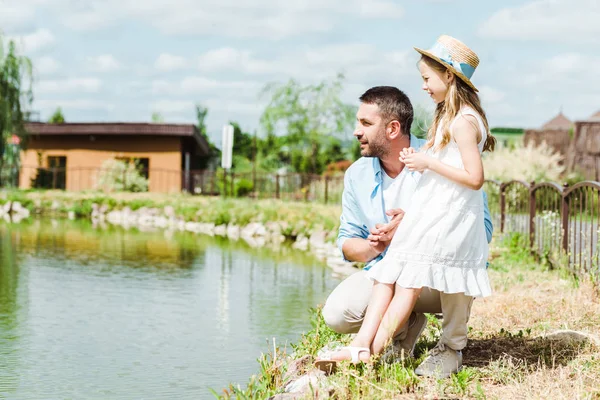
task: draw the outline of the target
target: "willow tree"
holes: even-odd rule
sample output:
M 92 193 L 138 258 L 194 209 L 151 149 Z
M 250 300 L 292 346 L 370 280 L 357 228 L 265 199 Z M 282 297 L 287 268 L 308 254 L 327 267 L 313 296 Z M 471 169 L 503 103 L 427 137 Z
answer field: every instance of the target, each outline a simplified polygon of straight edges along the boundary
M 7 141 L 15 135 L 19 138 L 19 142 L 23 144 L 26 134 L 24 127 L 25 115 L 23 109 L 29 107 L 33 99 L 32 88 L 32 64 L 29 58 L 19 55 L 14 41 L 9 41 L 6 49 L 3 39 L 0 35 L 0 172 L 5 163 L 13 166 L 18 164 L 19 152 L 16 144 L 13 151 L 7 151 Z

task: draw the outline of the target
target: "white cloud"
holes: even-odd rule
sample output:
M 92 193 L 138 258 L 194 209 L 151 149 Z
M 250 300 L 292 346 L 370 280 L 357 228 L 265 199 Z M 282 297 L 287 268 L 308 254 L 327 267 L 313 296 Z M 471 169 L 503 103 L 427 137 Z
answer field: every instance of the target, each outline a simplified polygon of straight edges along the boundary
M 86 99 L 53 100 L 52 99 L 35 100 L 35 106 L 45 112 L 52 112 L 60 106 L 65 113 L 67 121 L 69 119 L 68 110 L 84 110 L 88 111 L 90 110 L 113 111 L 116 109 L 115 104 L 102 101 Z
M 100 80 L 96 78 L 71 78 L 67 79 L 43 80 L 36 83 L 34 91 L 37 94 L 62 93 L 78 92 L 93 93 L 98 92 L 102 84 Z
M 170 82 L 162 80 L 157 80 L 152 82 L 152 93 L 160 95 L 200 94 L 202 95 L 219 93 L 223 95 L 229 95 L 242 96 L 246 94 L 256 95 L 261 86 L 259 83 L 251 81 L 221 81 L 199 76 L 188 76 L 177 82 Z
M 159 56 L 155 63 L 155 68 L 160 71 L 170 71 L 182 69 L 186 68 L 188 66 L 188 62 L 184 57 L 173 55 L 166 53 L 164 53 L 159 55 Z
M 372 18 L 379 18 L 383 19 L 392 18 L 401 18 L 404 14 L 403 8 L 392 2 L 388 1 L 374 0 L 369 1 L 363 1 L 359 3 L 360 9 L 360 15 L 365 17 Z
M 91 2 L 78 2 L 66 10 L 63 22 L 73 29 L 86 31 L 102 29 L 123 20 L 133 19 L 148 23 L 167 34 L 200 35 L 215 35 L 241 37 L 261 37 L 271 39 L 277 39 L 305 33 L 325 32 L 333 30 L 337 22 L 349 16 L 357 16 L 363 18 L 400 18 L 403 14 L 403 9 L 392 0 L 305 0 L 301 2 L 284 2 L 276 0 L 258 0 L 241 3 L 237 0 L 222 0 L 218 2 L 207 0 L 174 0 L 170 2 L 159 0 L 148 0 L 142 3 L 135 0 L 107 0 Z
M 3 1 L 0 6 L 2 10 L 0 13 L 0 27 L 7 32 L 12 32 L 21 29 L 30 23 L 35 15 L 33 7 L 32 7 L 18 3 L 10 4 L 12 3 L 5 4 Z
M 33 61 L 33 65 L 36 73 L 42 76 L 53 75 L 62 67 L 61 63 L 52 57 L 45 56 Z
M 22 50 L 23 51 L 28 54 L 36 53 L 36 52 L 52 45 L 56 42 L 53 33 L 46 29 L 39 29 L 35 31 L 35 32 L 23 35 L 17 36 L 10 36 L 9 39 L 13 39 Z
M 97 72 L 110 72 L 115 71 L 121 68 L 120 64 L 113 55 L 109 54 L 102 55 L 91 57 L 87 57 L 86 61 L 87 67 L 90 71 Z
M 176 100 L 160 100 L 152 103 L 151 107 L 154 111 L 167 114 L 177 113 L 181 113 L 192 114 L 195 105 L 192 101 Z
M 416 66 L 417 56 L 410 51 L 383 51 L 371 45 L 358 43 L 348 43 L 305 49 L 295 49 L 272 59 L 257 58 L 252 52 L 228 47 L 211 50 L 199 56 L 198 60 L 199 68 L 202 72 L 221 71 L 232 71 L 239 72 L 249 75 L 269 75 L 271 79 L 290 78 L 313 80 L 330 77 L 341 71 L 345 73 L 350 80 L 367 81 L 395 80 L 398 76 L 416 73 Z
M 483 104 L 487 106 L 496 103 L 502 102 L 506 97 L 506 93 L 503 91 L 490 86 L 481 85 L 483 86 L 478 87 L 480 96 Z
M 589 42 L 596 41 L 600 31 L 600 2 L 596 0 L 536 0 L 517 7 L 503 9 L 495 13 L 479 27 L 480 36 L 522 40 L 542 40 L 552 42 L 556 41 L 565 42 Z

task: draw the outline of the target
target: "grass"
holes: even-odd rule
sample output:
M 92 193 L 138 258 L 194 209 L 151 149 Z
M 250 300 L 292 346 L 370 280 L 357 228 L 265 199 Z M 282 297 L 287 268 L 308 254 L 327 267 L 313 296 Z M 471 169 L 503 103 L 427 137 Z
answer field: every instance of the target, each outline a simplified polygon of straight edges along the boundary
M 537 261 L 530 255 L 520 236 L 512 235 L 493 246 L 491 253 L 490 279 L 494 288 L 494 296 L 484 299 L 477 299 L 474 303 L 469 324 L 469 342 L 463 353 L 465 369 L 447 379 L 420 378 L 414 374 L 414 369 L 425 356 L 427 350 L 435 345 L 440 333 L 439 319 L 430 315 L 428 326 L 416 349 L 416 359 L 394 364 L 342 365 L 337 372 L 326 379 L 306 398 L 328 397 L 340 399 L 392 399 L 424 398 L 497 399 L 600 399 L 600 354 L 593 344 L 555 341 L 545 337 L 551 330 L 570 329 L 600 335 L 600 306 L 596 291 L 590 282 L 573 280 L 570 276 Z M 252 378 L 248 387 L 233 386 L 215 396 L 223 399 L 234 398 L 263 399 L 278 393 L 286 379 L 285 372 L 290 359 L 304 359 L 303 372 L 310 370 L 312 357 L 330 341 L 348 342 L 349 336 L 336 334 L 326 327 L 319 313 L 316 309 L 313 318 L 313 327 L 293 349 L 292 355 L 288 356 L 280 349 L 269 355 L 263 356 L 260 373 Z
M 92 204 L 106 205 L 109 211 L 122 209 L 126 207 L 135 210 L 145 207 L 154 208 L 173 207 L 177 216 L 186 221 L 212 223 L 216 225 L 231 224 L 243 226 L 253 222 L 267 223 L 272 222 L 279 222 L 282 227 L 282 235 L 294 240 L 298 235 L 307 235 L 316 230 L 322 230 L 333 233 L 327 238 L 332 241 L 337 233 L 341 209 L 340 205 L 325 205 L 316 203 L 292 202 L 270 199 L 263 200 L 223 198 L 219 197 L 195 196 L 179 194 L 131 193 L 115 193 L 108 195 L 96 192 L 69 192 L 48 190 L 50 191 L 16 191 L 0 192 L 0 206 L 9 201 L 18 201 L 33 213 L 44 215 L 65 216 L 72 211 L 78 218 L 89 218 L 92 211 Z

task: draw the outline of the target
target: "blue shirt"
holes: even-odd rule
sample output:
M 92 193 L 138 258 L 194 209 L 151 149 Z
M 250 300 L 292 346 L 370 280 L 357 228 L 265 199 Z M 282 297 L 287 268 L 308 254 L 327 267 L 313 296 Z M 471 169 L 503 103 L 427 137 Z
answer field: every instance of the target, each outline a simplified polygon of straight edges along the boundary
M 340 226 L 337 241 L 338 247 L 343 255 L 343 245 L 346 240 L 352 238 L 359 238 L 366 239 L 376 224 L 388 223 L 389 219 L 385 212 L 382 185 L 383 179 L 381 165 L 379 159 L 375 157 L 362 157 L 350 166 L 344 177 L 344 187 L 342 199 L 342 214 L 340 218 Z M 484 203 L 484 219 L 487 241 L 490 242 L 492 238 L 493 228 L 488 206 L 487 195 L 483 191 Z M 411 147 L 419 149 L 427 142 L 411 135 L 410 139 Z M 364 269 L 369 269 L 385 256 L 385 251 L 367 264 Z M 411 176 L 406 178 L 419 180 L 420 174 L 416 172 L 410 172 Z

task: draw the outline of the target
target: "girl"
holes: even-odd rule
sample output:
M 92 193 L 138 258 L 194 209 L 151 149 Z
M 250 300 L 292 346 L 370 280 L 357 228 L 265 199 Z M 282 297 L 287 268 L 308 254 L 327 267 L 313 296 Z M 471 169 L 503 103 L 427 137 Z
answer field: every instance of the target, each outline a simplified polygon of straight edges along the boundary
M 479 63 L 477 55 L 459 40 L 443 35 L 430 50 L 415 49 L 422 55 L 418 65 L 424 82 L 422 87 L 431 97 L 436 104 L 434 119 L 423 151 L 417 152 L 411 148 L 402 150 L 400 159 L 410 171 L 423 172 L 403 221 L 399 226 L 384 258 L 369 270 L 367 276 L 374 281 L 373 291 L 362 326 L 349 347 L 324 355 L 314 364 L 321 369 L 331 371 L 336 361 L 350 359 L 354 362 L 367 362 L 372 354 L 379 354 L 407 321 L 423 287 L 429 287 L 445 293 L 463 293 L 467 296 L 482 297 L 492 294 L 486 270 L 488 250 L 483 221 L 483 198 L 480 190 L 484 182 L 481 152 L 494 150 L 495 140 L 489 132 L 487 121 L 474 85 L 470 79 Z

